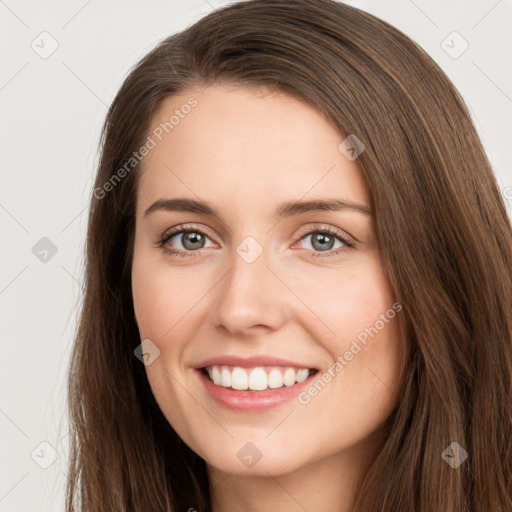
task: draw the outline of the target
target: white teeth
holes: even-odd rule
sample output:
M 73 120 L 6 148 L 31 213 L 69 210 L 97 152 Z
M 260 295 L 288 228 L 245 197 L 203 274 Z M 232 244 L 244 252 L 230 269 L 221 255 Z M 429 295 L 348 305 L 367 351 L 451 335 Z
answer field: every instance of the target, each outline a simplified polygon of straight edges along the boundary
M 305 369 L 302 369 L 297 372 L 296 381 L 300 383 L 307 379 L 307 378 L 309 375 L 309 370 Z
M 216 384 L 220 384 L 221 382 L 221 373 L 219 369 L 219 368 L 214 366 L 212 369 L 212 372 L 211 377 L 214 383 Z
M 266 367 L 267 371 L 262 367 L 250 368 L 219 366 L 215 365 L 206 368 L 211 380 L 217 385 L 224 387 L 230 387 L 236 390 L 245 390 L 262 391 L 268 388 L 273 389 L 279 388 L 284 386 L 288 387 L 301 382 L 307 379 L 309 375 L 309 370 L 305 368 L 302 369 L 277 367 L 272 368 Z
M 231 377 L 232 380 L 231 385 L 232 388 L 238 390 L 245 390 L 249 388 L 248 379 L 248 375 L 243 369 L 239 367 L 235 367 L 232 372 Z
M 285 372 L 283 376 L 283 382 L 285 386 L 290 386 L 294 384 L 295 384 L 296 371 L 292 368 L 288 368 Z
M 221 380 L 220 385 L 224 387 L 231 387 L 231 381 L 232 381 L 231 377 L 231 373 L 228 368 L 223 367 L 221 371 Z
M 252 390 L 265 390 L 268 386 L 268 380 L 267 376 L 265 372 L 262 368 L 256 368 L 251 371 L 249 376 L 249 380 L 248 387 Z
M 282 374 L 278 369 L 274 368 L 275 369 L 272 369 L 268 376 L 268 387 L 273 388 L 278 388 L 283 386 L 283 378 Z

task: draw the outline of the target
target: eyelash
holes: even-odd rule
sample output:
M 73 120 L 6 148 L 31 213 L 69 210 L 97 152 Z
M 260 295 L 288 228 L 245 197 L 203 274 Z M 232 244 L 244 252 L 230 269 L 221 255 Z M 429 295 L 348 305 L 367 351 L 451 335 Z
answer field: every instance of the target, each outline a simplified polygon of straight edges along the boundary
M 323 227 L 315 224 L 312 229 L 300 236 L 299 241 L 312 234 L 319 233 L 335 237 L 345 245 L 337 249 L 324 252 L 320 251 L 309 251 L 314 253 L 310 257 L 314 258 L 328 256 L 334 256 L 353 248 L 355 244 L 349 239 L 336 230 L 330 227 Z M 176 229 L 168 233 L 164 234 L 158 244 L 158 246 L 166 253 L 173 256 L 184 257 L 191 257 L 202 254 L 202 250 L 190 251 L 186 251 L 170 248 L 166 246 L 166 242 L 173 237 L 179 234 L 194 232 L 192 233 L 198 233 L 206 237 L 210 238 L 205 232 L 192 226 L 182 225 L 176 227 Z

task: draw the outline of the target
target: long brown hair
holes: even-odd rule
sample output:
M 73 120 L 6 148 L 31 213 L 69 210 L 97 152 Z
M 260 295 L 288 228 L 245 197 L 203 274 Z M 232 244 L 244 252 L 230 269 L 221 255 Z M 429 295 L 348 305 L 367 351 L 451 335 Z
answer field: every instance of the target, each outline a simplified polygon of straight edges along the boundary
M 218 83 L 276 88 L 316 107 L 344 136 L 355 134 L 367 147 L 357 160 L 368 185 L 383 261 L 402 311 L 400 322 L 401 337 L 409 357 L 399 403 L 387 420 L 384 446 L 365 474 L 357 494 L 354 511 L 367 512 L 498 512 L 512 509 L 512 228 L 492 169 L 463 100 L 445 74 L 423 50 L 397 29 L 365 12 L 331 0 L 251 0 L 233 4 L 211 13 L 185 30 L 162 41 L 128 75 L 109 110 L 102 134 L 102 152 L 91 202 L 87 237 L 84 301 L 69 368 L 70 463 L 67 487 L 67 511 L 210 510 L 210 489 L 205 462 L 181 441 L 161 412 L 150 389 L 143 364 L 133 355 L 141 341 L 134 317 L 130 282 L 138 165 L 124 173 L 121 181 L 105 186 L 146 139 L 154 112 L 165 98 L 190 89 Z M 446 462 L 443 453 L 454 441 L 469 454 L 456 469 Z

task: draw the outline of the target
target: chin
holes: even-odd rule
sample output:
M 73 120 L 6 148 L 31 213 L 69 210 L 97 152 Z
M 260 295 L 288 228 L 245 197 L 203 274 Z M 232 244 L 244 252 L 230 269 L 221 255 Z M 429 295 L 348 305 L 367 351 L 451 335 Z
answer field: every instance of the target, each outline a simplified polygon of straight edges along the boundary
M 256 440 L 252 441 L 248 440 L 248 436 L 244 436 L 244 440 L 232 439 L 227 444 L 218 445 L 217 449 L 212 450 L 212 446 L 206 447 L 205 451 L 200 450 L 196 451 L 205 461 L 209 467 L 225 473 L 229 473 L 234 475 L 269 476 L 276 476 L 291 473 L 315 461 L 309 457 L 309 451 L 302 443 L 300 448 L 283 446 L 281 442 L 277 445 L 266 439 L 266 443 Z

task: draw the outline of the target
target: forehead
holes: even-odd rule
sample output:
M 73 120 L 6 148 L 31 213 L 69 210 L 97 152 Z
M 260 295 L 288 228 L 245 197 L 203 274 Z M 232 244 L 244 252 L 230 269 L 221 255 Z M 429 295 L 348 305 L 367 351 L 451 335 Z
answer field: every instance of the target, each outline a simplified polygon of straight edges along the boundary
M 337 148 L 344 138 L 316 109 L 284 93 L 229 86 L 212 86 L 202 89 L 192 90 L 166 99 L 153 118 L 148 135 L 154 140 L 155 145 L 141 163 L 137 202 L 144 205 L 163 196 L 193 195 L 216 202 L 239 203 L 240 207 L 250 208 L 273 202 L 302 198 L 306 195 L 332 197 L 338 195 L 350 201 L 368 204 L 368 190 L 356 161 L 351 161 Z

